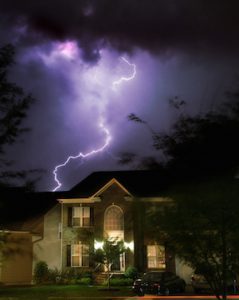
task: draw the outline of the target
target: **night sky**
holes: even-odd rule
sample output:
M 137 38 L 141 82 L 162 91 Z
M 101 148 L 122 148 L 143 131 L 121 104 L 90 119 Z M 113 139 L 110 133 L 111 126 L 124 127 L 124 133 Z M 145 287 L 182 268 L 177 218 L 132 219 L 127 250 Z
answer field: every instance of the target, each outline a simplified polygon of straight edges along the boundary
M 9 148 L 8 157 L 16 160 L 15 169 L 40 168 L 46 170 L 38 186 L 39 190 L 53 190 L 57 186 L 52 173 L 56 165 L 64 163 L 69 155 L 76 155 L 104 147 L 107 137 L 112 137 L 108 145 L 99 153 L 84 159 L 71 160 L 67 165 L 58 170 L 58 178 L 62 184 L 60 190 L 67 190 L 95 170 L 118 170 L 130 167 L 117 164 L 121 152 L 134 152 L 141 156 L 154 154 L 150 133 L 145 126 L 126 120 L 129 114 L 134 113 L 144 119 L 157 131 L 170 131 L 170 125 L 177 117 L 179 112 L 171 107 L 168 101 L 176 96 L 186 102 L 185 111 L 194 114 L 213 109 L 224 99 L 224 91 L 235 88 L 239 67 L 239 1 L 227 0 L 97 0 L 43 0 L 39 1 L 25 0 L 0 0 L 0 46 L 11 42 L 16 48 L 16 64 L 11 70 L 9 79 L 21 86 L 36 99 L 29 112 L 26 125 L 32 129 L 16 146 Z M 108 134 L 98 125 L 102 124 L 108 129 Z M 113 85 L 123 76 L 126 80 Z

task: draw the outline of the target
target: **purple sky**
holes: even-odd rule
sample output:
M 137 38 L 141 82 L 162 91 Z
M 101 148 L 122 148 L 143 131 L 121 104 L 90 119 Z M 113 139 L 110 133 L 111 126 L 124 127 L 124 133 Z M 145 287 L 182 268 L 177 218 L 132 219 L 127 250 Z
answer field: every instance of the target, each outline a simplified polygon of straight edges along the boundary
M 104 145 L 106 136 L 98 124 L 102 118 L 112 138 L 105 151 L 85 159 L 74 160 L 58 171 L 58 177 L 61 181 L 63 190 L 69 189 L 90 173 L 97 170 L 115 170 L 124 168 L 116 162 L 121 152 L 134 152 L 144 156 L 154 153 L 149 132 L 142 125 L 127 121 L 127 116 L 133 112 L 148 122 L 155 130 L 162 131 L 169 130 L 170 126 L 177 116 L 177 112 L 169 105 L 169 99 L 178 96 L 188 103 L 186 109 L 193 114 L 212 109 L 222 100 L 224 91 L 233 88 L 239 64 L 238 52 L 239 48 L 239 34 L 238 1 L 202 0 L 88 0 L 57 0 L 43 1 L 21 0 L 0 0 L 0 36 L 1 46 L 11 41 L 17 48 L 16 63 L 10 75 L 11 79 L 33 95 L 37 101 L 31 108 L 26 124 L 32 129 L 18 145 L 9 149 L 8 156 L 16 161 L 16 168 L 43 168 L 45 172 L 38 186 L 38 190 L 53 190 L 56 186 L 52 172 L 56 165 L 64 163 L 68 155 L 75 155 L 100 148 Z M 131 64 L 135 64 L 137 72 L 133 80 L 125 81 L 113 88 L 113 82 L 123 76 L 127 77 L 132 75 L 133 68 L 120 58 L 126 57 Z

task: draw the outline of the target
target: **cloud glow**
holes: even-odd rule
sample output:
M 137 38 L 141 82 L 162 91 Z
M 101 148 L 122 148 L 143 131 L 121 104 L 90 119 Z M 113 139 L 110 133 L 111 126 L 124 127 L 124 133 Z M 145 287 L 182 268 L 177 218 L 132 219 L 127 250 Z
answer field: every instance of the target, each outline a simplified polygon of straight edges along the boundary
M 94 101 L 94 98 L 99 98 L 97 104 L 100 109 L 99 112 L 99 116 L 98 125 L 100 129 L 104 133 L 105 137 L 103 142 L 101 146 L 87 152 L 80 152 L 76 155 L 69 155 L 63 163 L 56 165 L 53 171 L 54 180 L 56 185 L 53 191 L 56 191 L 62 187 L 62 183 L 58 175 L 58 170 L 66 166 L 70 161 L 75 160 L 88 158 L 99 153 L 104 151 L 109 145 L 112 139 L 109 129 L 105 122 L 105 118 L 104 115 L 106 102 L 100 100 L 106 98 L 107 100 L 106 93 L 99 97 L 100 93 L 97 97 L 93 96 L 92 98 L 87 98 L 88 102 Z M 101 89 L 101 93 L 105 90 L 107 91 L 110 87 L 114 87 L 121 85 L 125 81 L 129 81 L 134 79 L 136 75 L 136 65 L 129 62 L 125 57 L 121 57 L 121 60 L 131 68 L 131 73 L 127 76 L 123 74 L 118 80 L 114 81 L 110 84 L 109 82 L 105 83 L 104 89 Z M 85 72 L 84 78 L 87 84 L 90 82 L 90 87 L 94 81 L 94 83 L 99 88 L 102 84 L 102 78 L 104 78 L 104 73 L 101 68 L 95 66 L 88 71 L 90 72 Z M 72 53 L 73 56 L 74 52 L 74 44 L 69 43 L 64 46 L 58 47 L 59 53 L 66 55 L 67 59 Z M 91 101 L 88 100 L 91 99 Z

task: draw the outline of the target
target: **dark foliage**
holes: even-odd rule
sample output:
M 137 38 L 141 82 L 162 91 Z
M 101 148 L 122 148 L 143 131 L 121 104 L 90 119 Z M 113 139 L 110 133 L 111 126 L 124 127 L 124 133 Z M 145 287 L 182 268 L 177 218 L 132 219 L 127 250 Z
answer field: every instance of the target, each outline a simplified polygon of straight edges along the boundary
M 12 166 L 13 162 L 6 159 L 7 148 L 17 142 L 20 135 L 29 130 L 29 129 L 25 127 L 23 123 L 27 115 L 28 109 L 35 99 L 29 94 L 25 94 L 22 88 L 13 83 L 8 80 L 8 75 L 10 67 L 14 64 L 14 57 L 15 51 L 12 45 L 8 44 L 0 48 L 0 181 L 2 185 L 10 185 L 15 178 L 23 179 L 26 183 L 29 172 L 23 171 L 12 171 Z M 32 182 L 29 180 L 29 186 L 32 187 Z M 36 172 L 32 170 L 31 172 Z
M 238 240 L 239 228 L 239 223 L 238 219 L 239 209 L 238 199 L 239 191 L 238 179 L 234 179 L 225 176 L 221 177 L 217 177 L 210 178 L 208 177 L 200 181 L 190 181 L 173 186 L 169 195 L 174 201 L 170 203 L 163 209 L 159 209 L 150 213 L 150 221 L 147 225 L 156 238 L 160 240 L 164 240 L 168 248 L 175 252 L 185 263 L 204 276 L 217 297 L 221 297 L 226 298 L 227 290 L 227 284 L 232 276 L 239 273 L 239 244 Z
M 165 167 L 179 178 L 185 177 L 188 178 L 195 177 L 195 178 L 207 175 L 223 174 L 228 173 L 234 174 L 237 172 L 239 163 L 239 144 L 236 139 L 239 135 L 239 92 L 226 92 L 226 94 L 230 101 L 226 102 L 215 111 L 200 115 L 192 116 L 182 113 L 173 125 L 169 133 L 158 132 L 152 129 L 147 122 L 142 120 L 134 114 L 129 115 L 129 120 L 145 125 L 149 130 L 152 136 L 153 142 L 153 147 L 157 150 L 159 154 L 155 161 L 154 167 Z M 152 164 L 152 158 L 147 166 L 147 160 L 143 160 L 139 162 L 139 166 L 150 169 Z M 180 109 L 184 102 L 180 100 L 179 107 L 177 105 L 175 109 Z

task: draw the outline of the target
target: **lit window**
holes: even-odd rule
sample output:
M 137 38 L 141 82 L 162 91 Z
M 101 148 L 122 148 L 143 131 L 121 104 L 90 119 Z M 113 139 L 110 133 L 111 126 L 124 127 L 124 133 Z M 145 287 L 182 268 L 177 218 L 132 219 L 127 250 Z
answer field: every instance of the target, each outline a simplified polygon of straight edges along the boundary
M 106 210 L 105 214 L 104 227 L 106 231 L 112 230 L 116 231 L 123 230 L 124 225 L 123 214 L 122 210 L 118 207 L 114 205 L 115 206 L 111 206 Z
M 152 268 L 163 269 L 166 267 L 165 260 L 165 247 L 160 245 L 148 245 L 147 248 L 147 260 L 148 268 Z
M 72 224 L 73 226 L 84 227 L 90 226 L 90 207 L 73 207 L 72 222 Z
M 74 267 L 89 267 L 89 245 L 78 243 L 80 244 L 75 244 L 71 245 L 71 266 Z

